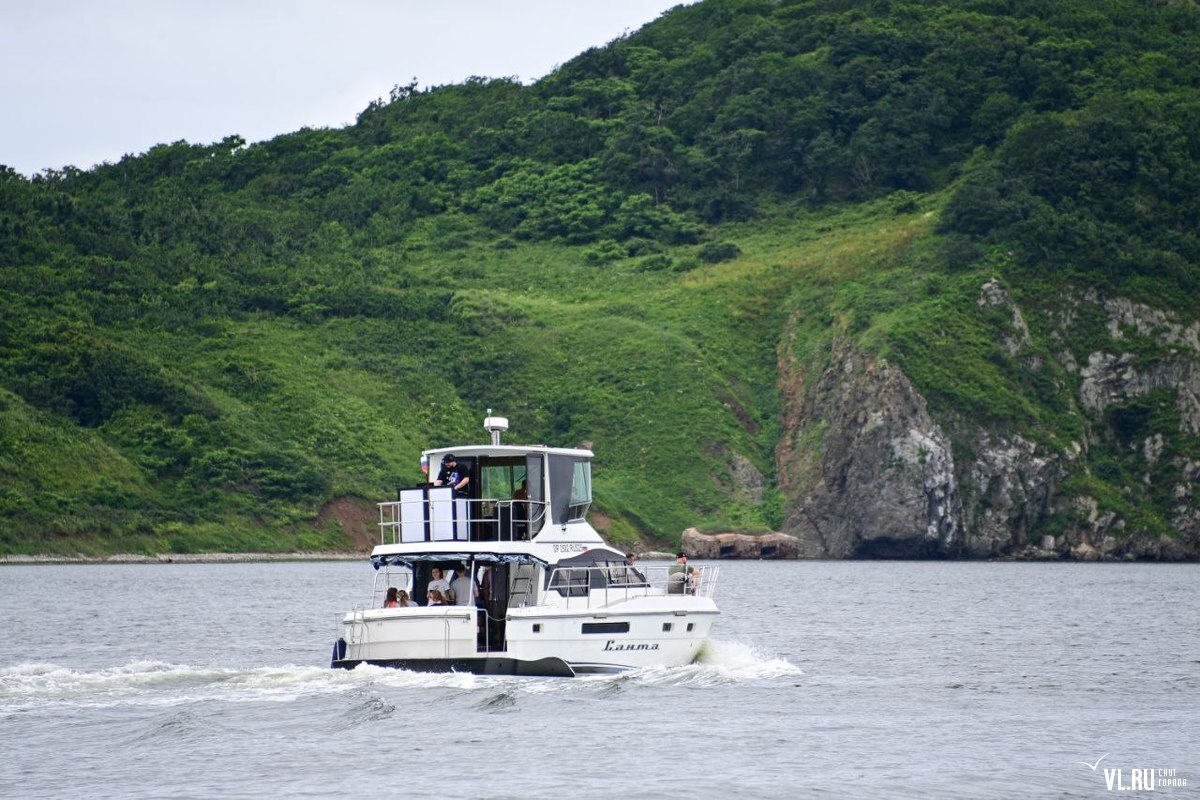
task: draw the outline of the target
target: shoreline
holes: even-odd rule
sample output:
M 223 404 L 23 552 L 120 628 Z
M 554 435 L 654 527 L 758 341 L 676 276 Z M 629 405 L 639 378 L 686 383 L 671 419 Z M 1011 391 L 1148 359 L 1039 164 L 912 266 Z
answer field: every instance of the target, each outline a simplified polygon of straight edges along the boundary
M 332 551 L 328 552 L 300 551 L 285 553 L 206 553 L 186 554 L 168 553 L 153 555 L 129 554 L 116 554 L 105 556 L 16 555 L 0 556 L 0 566 L 50 565 L 159 564 L 201 564 L 348 561 L 367 560 L 371 552 Z M 994 562 L 999 563 L 1095 563 L 1103 564 L 1126 563 L 1195 564 L 1197 559 L 1138 559 L 1128 556 L 1120 557 L 1104 556 L 1085 558 L 1042 555 L 1014 554 L 1013 555 L 985 558 L 838 559 L 780 558 L 693 558 L 693 560 L 717 563 L 735 561 L 788 561 L 795 562 L 868 560 L 875 561 L 930 561 L 966 563 Z M 636 555 L 639 561 L 659 562 L 675 560 L 673 554 L 653 551 Z
M 286 553 L 205 553 L 187 554 L 167 553 L 155 555 L 125 554 L 115 554 L 107 556 L 94 556 L 20 555 L 0 556 L 0 567 L 12 565 L 144 564 L 195 564 L 288 562 L 311 561 L 342 561 L 363 560 L 369 557 L 369 553 L 361 553 L 341 551 L 333 552 L 317 552 L 305 551 Z

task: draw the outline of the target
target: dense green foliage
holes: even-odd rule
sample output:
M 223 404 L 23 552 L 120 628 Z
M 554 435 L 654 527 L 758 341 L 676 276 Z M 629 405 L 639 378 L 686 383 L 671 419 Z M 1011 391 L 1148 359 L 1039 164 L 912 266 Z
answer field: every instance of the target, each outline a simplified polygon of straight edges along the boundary
M 781 408 L 775 366 L 788 319 L 801 335 L 787 346 L 808 369 L 820 369 L 823 342 L 842 334 L 901 364 L 938 410 L 993 421 L 1059 446 L 1094 426 L 1071 405 L 1072 377 L 1057 368 L 1035 373 L 997 349 L 994 318 L 973 302 L 982 278 L 998 274 L 1020 302 L 1036 305 L 1069 288 L 1095 285 L 1195 316 L 1200 269 L 1200 14 L 1193 2 L 980 0 L 908 3 L 819 0 L 709 0 L 673 11 L 635 34 L 583 54 L 532 87 L 488 78 L 427 90 L 401 85 L 343 130 L 303 130 L 248 147 L 236 135 L 209 146 L 178 142 L 92 169 L 0 176 L 0 551 L 285 548 L 334 545 L 338 531 L 311 524 L 324 503 L 343 494 L 374 498 L 415 479 L 419 448 L 474 439 L 487 406 L 511 417 L 515 440 L 596 444 L 596 496 L 614 537 L 673 539 L 686 524 L 778 525 L 779 497 L 753 504 L 737 493 L 728 465 L 736 452 L 771 478 Z M 1147 405 L 1094 430 L 1105 465 L 1083 477 L 1128 506 L 1135 448 L 1118 434 L 1131 426 L 1166 431 L 1176 452 L 1196 452 L 1196 443 Z M 1148 498 L 1152 525 L 1169 500 Z

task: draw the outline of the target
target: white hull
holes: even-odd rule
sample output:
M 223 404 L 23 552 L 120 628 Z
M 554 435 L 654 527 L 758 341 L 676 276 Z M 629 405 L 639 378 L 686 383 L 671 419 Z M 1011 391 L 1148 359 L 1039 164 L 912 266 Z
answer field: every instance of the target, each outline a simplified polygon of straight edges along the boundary
M 478 635 L 479 612 L 471 607 L 445 607 L 371 610 L 349 614 L 343 622 L 344 655 L 334 660 L 337 667 L 368 663 L 440 670 L 447 662 L 506 660 L 526 664 L 555 659 L 568 665 L 574 673 L 615 672 L 650 666 L 682 666 L 696 661 L 719 611 L 709 598 L 670 599 L 670 608 L 662 608 L 667 598 L 645 597 L 621 603 L 625 608 L 608 607 L 576 611 L 541 607 L 512 609 L 506 617 L 502 649 L 488 649 Z M 462 663 L 462 667 L 478 671 L 475 666 Z
M 551 657 L 562 658 L 577 672 L 611 672 L 650 666 L 681 666 L 693 663 L 699 655 L 718 613 L 711 601 L 703 601 L 707 608 L 698 607 L 691 611 L 668 612 L 607 610 L 581 614 L 512 613 L 508 626 L 508 650 L 513 657 L 530 661 Z M 628 632 L 580 633 L 584 625 L 606 624 L 620 626 L 628 623 Z M 533 633 L 534 624 L 542 626 L 540 633 Z M 671 625 L 670 631 L 663 631 L 664 625 Z

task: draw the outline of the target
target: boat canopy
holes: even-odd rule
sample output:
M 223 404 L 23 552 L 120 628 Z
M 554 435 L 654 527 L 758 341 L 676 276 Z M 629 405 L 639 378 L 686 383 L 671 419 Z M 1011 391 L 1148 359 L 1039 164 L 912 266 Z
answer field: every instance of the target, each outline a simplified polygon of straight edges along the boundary
M 473 560 L 479 563 L 506 564 L 538 564 L 546 567 L 547 561 L 527 553 L 467 552 L 439 552 L 406 553 L 402 554 L 372 554 L 371 559 L 372 566 L 377 570 L 385 566 L 411 566 L 412 563 L 432 561 L 437 562 L 451 561 L 468 562 Z

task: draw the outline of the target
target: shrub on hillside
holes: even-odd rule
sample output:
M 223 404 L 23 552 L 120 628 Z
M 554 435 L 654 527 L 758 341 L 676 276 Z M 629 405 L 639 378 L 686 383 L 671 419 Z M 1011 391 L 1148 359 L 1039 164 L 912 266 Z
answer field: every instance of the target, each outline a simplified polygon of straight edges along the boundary
M 697 254 L 699 259 L 707 263 L 718 263 L 731 260 L 740 256 L 742 252 L 738 246 L 730 242 L 710 242 L 702 245 Z

